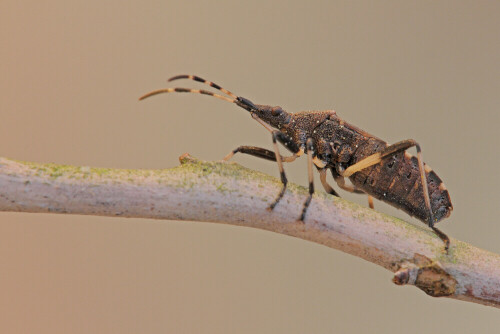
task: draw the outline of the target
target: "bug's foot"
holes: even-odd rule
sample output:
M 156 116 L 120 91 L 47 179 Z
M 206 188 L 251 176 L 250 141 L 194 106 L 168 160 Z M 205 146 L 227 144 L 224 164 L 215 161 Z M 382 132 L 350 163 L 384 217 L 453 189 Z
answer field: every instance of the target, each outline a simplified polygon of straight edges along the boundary
M 304 222 L 307 211 L 307 210 L 312 199 L 312 192 L 307 198 L 304 204 L 301 216 L 300 215 L 299 221 L 300 221 Z
M 448 236 L 444 233 L 438 229 L 433 226 L 431 227 L 438 237 L 443 241 L 444 245 L 444 251 L 448 256 L 449 252 L 450 240 Z
M 306 212 L 304 212 L 304 209 L 301 215 L 297 221 L 298 222 L 304 224 L 305 224 L 305 218 Z
M 223 158 L 223 161 L 229 161 L 234 155 L 236 152 L 234 151 L 236 150 L 232 151 Z
M 267 209 L 268 211 L 272 211 L 276 206 L 280 200 L 283 196 L 284 195 L 280 193 L 276 199 Z
M 285 182 L 280 192 L 275 200 L 267 209 L 268 211 L 272 211 L 276 206 L 282 198 L 284 195 L 286 188 L 286 184 Z
M 445 243 L 444 250 L 445 254 L 448 255 L 449 253 L 450 240 L 448 239 L 449 240 L 445 240 L 444 243 Z
M 374 205 L 373 198 L 372 196 L 368 195 L 368 204 L 371 209 L 374 209 Z
M 307 208 L 304 208 L 300 217 L 298 221 L 302 222 L 303 224 L 304 222 L 307 210 L 305 209 Z

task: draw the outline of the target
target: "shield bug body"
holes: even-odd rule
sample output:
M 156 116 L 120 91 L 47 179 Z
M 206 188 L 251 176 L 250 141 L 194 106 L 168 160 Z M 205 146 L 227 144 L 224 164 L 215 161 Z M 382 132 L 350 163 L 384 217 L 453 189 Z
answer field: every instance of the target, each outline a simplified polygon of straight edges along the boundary
M 372 196 L 391 205 L 428 224 L 443 241 L 447 250 L 449 246 L 449 238 L 433 225 L 449 216 L 453 208 L 448 191 L 441 180 L 433 170 L 423 162 L 420 146 L 416 141 L 409 139 L 390 145 L 386 142 L 344 121 L 338 117 L 335 111 L 307 111 L 291 114 L 277 106 L 255 104 L 247 99 L 236 95 L 214 83 L 192 75 L 177 75 L 168 80 L 189 79 L 204 83 L 222 92 L 228 96 L 220 95 L 206 90 L 183 88 L 167 88 L 154 91 L 142 96 L 140 100 L 162 93 L 178 92 L 203 94 L 234 103 L 249 112 L 251 116 L 271 133 L 274 150 L 250 146 L 240 146 L 227 155 L 223 160 L 229 160 L 235 153 L 242 153 L 277 162 L 282 182 L 282 189 L 268 209 L 272 210 L 279 202 L 285 193 L 287 181 L 282 162 L 291 162 L 306 153 L 308 162 L 309 193 L 302 210 L 300 220 L 304 220 L 314 191 L 313 176 L 313 165 L 319 171 L 321 183 L 326 191 L 332 195 L 339 196 L 326 180 L 328 169 L 340 188 L 351 192 L 368 194 L 370 207 L 373 208 Z M 279 153 L 278 142 L 284 145 L 293 155 L 283 156 Z M 410 155 L 406 150 L 416 146 L 417 157 Z M 352 185 L 345 184 L 345 178 L 349 178 Z

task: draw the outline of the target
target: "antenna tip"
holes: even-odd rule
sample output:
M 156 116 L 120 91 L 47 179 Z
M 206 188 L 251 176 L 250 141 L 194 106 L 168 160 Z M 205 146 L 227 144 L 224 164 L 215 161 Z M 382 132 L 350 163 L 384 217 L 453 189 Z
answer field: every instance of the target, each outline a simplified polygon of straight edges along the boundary
M 175 76 L 174 76 L 168 79 L 167 81 L 169 82 L 179 79 L 190 78 L 190 76 L 188 75 L 177 75 Z
M 137 100 L 141 101 L 153 95 L 158 94 L 158 91 L 154 91 L 149 93 L 148 93 L 138 98 L 140 99 Z

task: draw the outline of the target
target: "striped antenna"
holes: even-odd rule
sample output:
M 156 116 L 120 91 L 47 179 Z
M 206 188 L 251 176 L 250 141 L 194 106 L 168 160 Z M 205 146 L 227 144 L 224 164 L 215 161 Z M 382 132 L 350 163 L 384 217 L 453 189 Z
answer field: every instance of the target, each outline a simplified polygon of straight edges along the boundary
M 235 99 L 237 98 L 237 96 L 231 92 L 223 88 L 215 83 L 194 75 L 179 75 L 169 78 L 168 80 L 169 82 L 172 81 L 180 79 L 189 79 L 203 83 L 208 85 L 218 90 L 219 90 Z
M 236 102 L 236 97 L 233 99 L 217 94 L 211 92 L 206 90 L 194 89 L 182 88 L 176 87 L 178 88 L 168 88 L 156 90 L 146 94 L 140 97 L 139 100 L 142 100 L 147 98 L 151 96 L 163 93 L 170 93 L 174 92 L 183 93 L 191 93 L 207 95 L 233 103 Z

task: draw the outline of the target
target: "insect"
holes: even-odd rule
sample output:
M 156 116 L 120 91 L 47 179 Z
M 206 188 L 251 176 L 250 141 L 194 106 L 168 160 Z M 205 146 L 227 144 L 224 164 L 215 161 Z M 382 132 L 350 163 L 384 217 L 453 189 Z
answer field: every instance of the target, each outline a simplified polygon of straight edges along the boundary
M 321 111 L 306 111 L 290 114 L 278 106 L 255 104 L 246 98 L 238 96 L 216 84 L 194 75 L 178 75 L 167 80 L 190 79 L 206 84 L 222 92 L 225 96 L 201 89 L 178 88 L 166 88 L 153 91 L 141 97 L 140 100 L 162 93 L 188 93 L 203 94 L 233 103 L 249 112 L 252 117 L 269 131 L 272 137 L 274 151 L 263 148 L 250 146 L 239 146 L 228 154 L 223 160 L 229 160 L 235 153 L 242 153 L 277 162 L 282 183 L 282 187 L 276 198 L 269 207 L 270 211 L 277 205 L 284 195 L 288 182 L 283 166 L 283 162 L 291 162 L 302 155 L 307 155 L 308 167 L 309 194 L 304 203 L 300 218 L 303 222 L 314 192 L 313 173 L 313 165 L 319 171 L 320 179 L 326 192 L 335 196 L 339 196 L 326 180 L 328 170 L 340 188 L 350 192 L 368 194 L 369 204 L 373 209 L 372 197 L 385 202 L 415 217 L 428 225 L 444 243 L 447 252 L 450 242 L 449 237 L 434 226 L 438 222 L 449 216 L 453 208 L 448 191 L 439 177 L 430 167 L 423 162 L 420 145 L 413 139 L 403 140 L 392 145 L 342 120 L 333 110 Z M 278 143 L 282 144 L 292 155 L 282 156 L 279 150 Z M 416 146 L 417 157 L 410 155 L 406 150 Z M 349 178 L 351 185 L 345 184 L 345 178 Z

